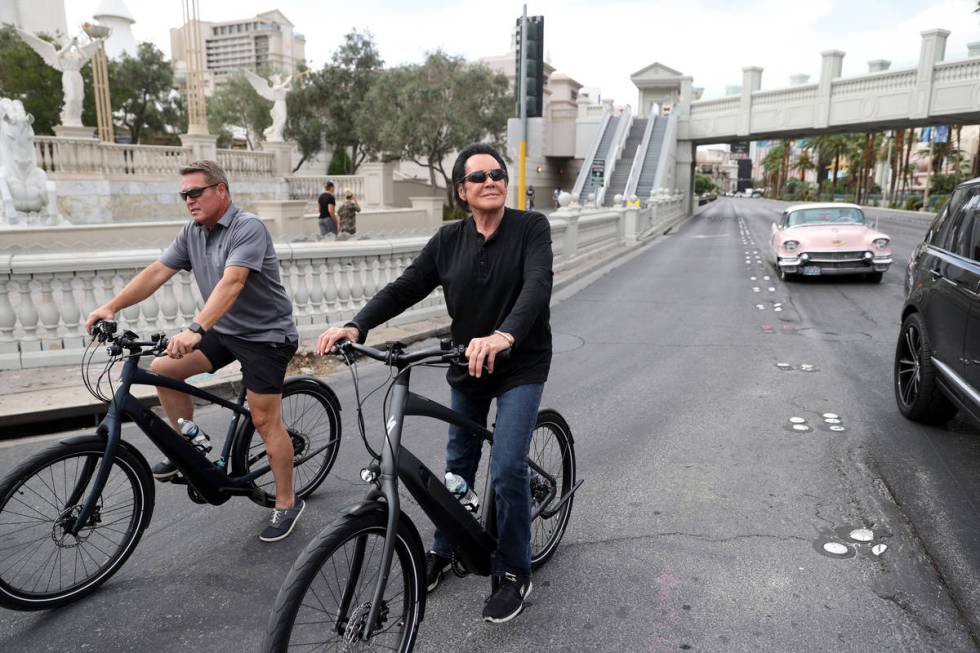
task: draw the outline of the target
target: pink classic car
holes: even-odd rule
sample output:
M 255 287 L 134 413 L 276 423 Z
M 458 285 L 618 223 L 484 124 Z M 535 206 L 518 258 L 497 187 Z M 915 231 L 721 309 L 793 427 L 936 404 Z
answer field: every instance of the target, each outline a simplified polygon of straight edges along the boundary
M 869 225 L 860 207 L 852 204 L 830 203 L 813 203 L 789 206 L 783 213 L 778 223 L 773 223 L 771 233 L 771 259 L 782 281 L 800 275 L 806 276 L 862 274 L 872 282 L 879 282 L 892 262 L 890 238 L 876 229 L 877 225 Z

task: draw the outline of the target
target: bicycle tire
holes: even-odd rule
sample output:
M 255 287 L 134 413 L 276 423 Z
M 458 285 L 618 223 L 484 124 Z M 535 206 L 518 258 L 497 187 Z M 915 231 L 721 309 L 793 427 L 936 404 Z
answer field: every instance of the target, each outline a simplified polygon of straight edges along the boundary
M 317 384 L 302 380 L 284 385 L 282 400 L 282 417 L 294 445 L 295 458 L 303 456 L 305 451 L 312 451 L 327 446 L 321 453 L 294 467 L 293 474 L 294 493 L 301 498 L 309 496 L 322 484 L 336 460 L 339 450 L 341 438 L 341 424 L 338 407 L 332 402 L 332 397 Z M 254 428 L 246 428 L 244 423 L 236 435 L 236 441 L 232 454 L 232 468 L 237 476 L 243 474 L 256 464 L 265 462 L 267 458 L 263 440 Z M 250 495 L 253 501 L 266 507 L 273 507 L 275 503 L 275 485 L 273 475 L 270 471 L 252 481 L 255 487 L 262 489 L 262 493 Z
M 570 428 L 565 420 L 557 411 L 546 409 L 539 412 L 529 448 L 529 460 L 545 470 L 550 479 L 536 472 L 533 468 L 529 469 L 532 503 L 532 515 L 540 506 L 540 501 L 547 500 L 545 507 L 557 505 L 574 487 L 576 471 L 573 440 Z M 540 568 L 553 556 L 567 528 L 574 498 L 568 498 L 555 514 L 549 517 L 539 514 L 531 521 L 531 565 L 533 570 Z M 555 493 L 552 499 L 546 500 L 552 489 Z
M 331 639 L 335 644 L 351 643 L 364 627 L 379 573 L 387 520 L 386 511 L 375 511 L 356 516 L 346 515 L 319 533 L 303 550 L 292 566 L 278 593 L 260 651 L 277 653 L 289 650 L 291 642 L 299 642 L 308 648 L 331 650 Z M 387 646 L 377 638 L 385 629 L 363 644 L 369 649 L 373 643 L 385 649 L 406 652 L 412 650 L 421 620 L 424 561 L 415 559 L 422 554 L 420 546 L 411 544 L 416 537 L 404 523 L 400 523 L 391 570 L 385 592 L 382 627 L 389 622 L 398 627 L 398 631 L 390 632 L 393 643 Z M 357 576 L 349 577 L 359 542 L 363 538 L 362 562 Z M 394 601 L 400 602 L 402 611 L 396 618 L 391 614 Z M 345 609 L 344 599 L 348 586 L 353 592 Z M 336 587 L 329 586 L 335 579 Z
M 0 606 L 16 610 L 41 610 L 60 606 L 77 600 L 92 592 L 115 573 L 132 553 L 151 519 L 154 503 L 154 487 L 145 462 L 123 443 L 119 447 L 92 520 L 78 536 L 65 535 L 63 526 L 80 508 L 88 494 L 87 488 L 73 505 L 65 505 L 84 465 L 85 458 L 97 463 L 103 458 L 104 447 L 99 441 L 80 443 L 62 443 L 38 453 L 14 469 L 0 484 L 0 585 Z M 67 584 L 63 577 L 70 564 L 73 577 Z M 131 505 L 127 504 L 128 496 L 119 494 L 131 489 Z M 52 587 L 57 572 L 57 587 Z M 83 575 L 78 577 L 79 565 Z

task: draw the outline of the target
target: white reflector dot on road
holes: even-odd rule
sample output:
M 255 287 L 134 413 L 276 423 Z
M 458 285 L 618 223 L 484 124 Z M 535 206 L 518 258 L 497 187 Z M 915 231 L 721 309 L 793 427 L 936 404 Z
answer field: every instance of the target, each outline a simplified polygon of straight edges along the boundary
M 821 414 L 824 419 L 839 419 L 839 415 L 837 414 L 828 412 L 828 413 Z
M 887 545 L 883 544 L 877 544 L 872 547 L 872 553 L 877 556 L 879 556 L 887 550 Z
M 794 416 L 789 419 L 789 421 L 793 424 L 802 424 L 806 423 L 806 419 L 802 417 Z
M 777 368 L 778 368 L 782 370 L 788 370 L 792 367 L 789 363 L 785 363 L 781 362 L 776 364 Z
M 774 312 L 782 312 L 783 309 L 780 307 L 775 307 L 774 310 Z
M 835 542 L 828 542 L 823 545 L 823 549 L 827 552 L 836 555 L 846 555 L 848 552 L 848 548 L 843 544 Z
M 831 431 L 838 432 L 842 432 L 846 430 L 845 427 L 838 425 L 832 425 L 828 427 Z
M 794 424 L 792 428 L 796 431 L 805 432 L 810 431 L 810 429 L 807 425 L 803 424 Z
M 859 528 L 851 531 L 849 535 L 851 539 L 862 542 L 868 542 L 874 539 L 874 534 L 870 529 L 864 528 Z
M 828 424 L 840 424 L 841 420 L 833 418 L 825 418 L 824 421 Z

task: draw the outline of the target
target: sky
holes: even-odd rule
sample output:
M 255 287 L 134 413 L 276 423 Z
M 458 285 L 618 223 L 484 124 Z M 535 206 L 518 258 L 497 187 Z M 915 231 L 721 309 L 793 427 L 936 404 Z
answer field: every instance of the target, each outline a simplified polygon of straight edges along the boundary
M 809 74 L 811 83 L 818 81 L 822 50 L 844 50 L 843 76 L 866 74 L 869 59 L 890 59 L 893 69 L 915 67 L 918 57 L 922 31 L 939 27 L 950 31 L 945 60 L 965 59 L 969 42 L 980 41 L 980 14 L 973 13 L 977 0 L 702 0 L 670 1 L 538 0 L 527 3 L 528 14 L 545 16 L 545 57 L 560 71 L 588 87 L 600 88 L 603 98 L 636 107 L 638 94 L 629 75 L 657 61 L 694 78 L 694 86 L 704 88 L 704 100 L 723 96 L 725 86 L 741 84 L 743 66 L 762 66 L 762 89 L 788 86 L 790 74 Z M 507 53 L 514 21 L 520 15 L 524 4 L 507 0 L 359 0 L 355 2 L 324 2 L 320 0 L 200 0 L 200 19 L 207 21 L 243 19 L 277 8 L 306 36 L 306 57 L 310 66 L 319 69 L 350 30 L 370 31 L 386 65 L 421 62 L 427 52 L 439 49 L 470 60 Z M 123 0 L 136 20 L 132 30 L 137 41 L 151 41 L 170 56 L 169 29 L 181 23 L 180 0 Z M 65 0 L 69 32 L 91 17 L 101 0 Z

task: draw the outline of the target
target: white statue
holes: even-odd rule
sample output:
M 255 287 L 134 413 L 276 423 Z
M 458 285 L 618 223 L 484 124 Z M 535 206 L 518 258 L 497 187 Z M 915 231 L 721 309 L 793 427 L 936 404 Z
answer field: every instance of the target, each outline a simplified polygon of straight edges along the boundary
M 63 103 L 61 114 L 61 125 L 68 127 L 83 127 L 81 118 L 84 94 L 84 85 L 80 70 L 98 49 L 100 41 L 92 40 L 84 45 L 80 45 L 77 36 L 59 50 L 54 45 L 22 29 L 16 29 L 20 36 L 48 65 L 62 73 Z
M 288 76 L 283 80 L 279 74 L 273 74 L 268 81 L 248 70 L 243 70 L 245 76 L 256 91 L 261 97 L 274 103 L 271 111 L 272 125 L 262 132 L 268 142 L 283 142 L 283 132 L 287 116 L 286 99 L 293 76 Z
M 33 116 L 27 114 L 21 101 L 2 98 L 0 102 L 0 199 L 2 203 L 0 226 L 23 226 L 65 224 L 64 220 L 58 217 L 57 200 L 54 183 L 48 180 L 45 172 L 38 167 L 32 126 Z

